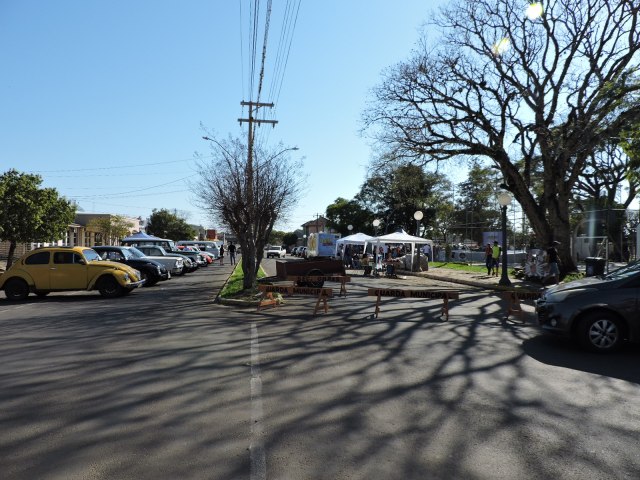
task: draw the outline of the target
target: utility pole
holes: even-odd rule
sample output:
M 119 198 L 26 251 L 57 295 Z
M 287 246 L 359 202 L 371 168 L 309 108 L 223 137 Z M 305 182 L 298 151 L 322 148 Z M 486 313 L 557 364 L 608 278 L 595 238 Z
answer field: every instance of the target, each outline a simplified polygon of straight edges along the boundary
M 254 180 L 253 161 L 254 139 L 254 123 L 259 125 L 265 123 L 275 126 L 278 122 L 275 120 L 260 119 L 254 118 L 254 113 L 258 108 L 265 107 L 273 108 L 275 104 L 271 103 L 250 102 L 242 101 L 240 105 L 249 107 L 249 114 L 247 119 L 239 118 L 238 120 L 241 125 L 245 122 L 249 123 L 248 136 L 248 157 L 245 177 L 247 182 L 247 197 L 248 204 L 253 211 L 252 213 L 255 212 L 254 203 L 254 191 L 253 186 Z M 254 238 L 253 227 L 248 238 Z M 247 220 L 247 224 L 249 227 L 249 223 Z

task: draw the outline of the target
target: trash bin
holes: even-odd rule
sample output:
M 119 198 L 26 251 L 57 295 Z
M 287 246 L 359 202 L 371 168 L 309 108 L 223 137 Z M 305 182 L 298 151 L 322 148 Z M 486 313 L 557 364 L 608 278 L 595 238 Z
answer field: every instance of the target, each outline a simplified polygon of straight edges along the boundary
M 603 275 L 605 270 L 605 264 L 606 262 L 604 258 L 598 257 L 585 257 L 586 271 L 586 276 L 588 277 L 590 276 Z

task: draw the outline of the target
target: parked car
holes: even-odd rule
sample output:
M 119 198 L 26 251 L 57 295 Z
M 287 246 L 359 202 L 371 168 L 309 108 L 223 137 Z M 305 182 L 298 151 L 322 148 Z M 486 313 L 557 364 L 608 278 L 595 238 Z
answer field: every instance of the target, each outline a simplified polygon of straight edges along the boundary
M 179 253 L 167 252 L 163 247 L 156 245 L 141 245 L 136 248 L 143 253 L 148 256 L 161 257 L 172 257 L 181 258 L 183 261 L 183 269 L 180 275 L 197 270 L 198 264 L 186 255 Z
M 577 340 L 583 347 L 596 352 L 607 352 L 617 350 L 625 341 L 640 342 L 640 262 L 635 262 L 604 275 L 577 280 L 549 288 L 537 302 L 536 309 L 539 324 L 544 331 L 570 337 Z
M 179 253 L 187 256 L 193 261 L 200 267 L 205 267 L 209 265 L 206 259 L 198 249 L 194 247 L 184 247 L 178 249 Z M 174 252 L 169 252 L 172 253 Z
M 145 287 L 156 285 L 159 281 L 170 279 L 171 275 L 167 268 L 161 263 L 148 257 L 138 257 L 129 249 L 133 247 L 113 246 L 94 246 L 93 249 L 100 255 L 103 260 L 113 261 L 123 263 L 141 272 L 142 278 L 146 280 Z
M 222 242 L 217 242 L 205 240 L 198 241 L 188 240 L 181 240 L 177 242 L 178 249 L 181 246 L 194 246 L 203 251 L 212 254 L 215 259 L 219 257 L 220 251 L 219 246 Z
M 24 300 L 31 292 L 41 297 L 55 291 L 98 290 L 103 297 L 112 298 L 126 294 L 145 283 L 141 276 L 140 272 L 122 263 L 103 261 L 96 251 L 85 247 L 42 247 L 27 253 L 11 266 L 0 278 L 0 286 L 9 300 Z
M 298 256 L 298 253 L 301 247 L 299 246 L 295 246 L 291 251 L 291 255 L 294 256 Z
M 306 246 L 302 246 L 300 250 L 298 256 L 302 258 L 307 258 L 307 248 Z
M 136 247 L 127 247 L 132 254 L 137 258 L 144 259 L 150 259 L 160 263 L 165 266 L 171 275 L 180 275 L 184 274 L 185 270 L 184 265 L 184 259 L 180 257 L 160 256 L 147 255 L 141 251 Z

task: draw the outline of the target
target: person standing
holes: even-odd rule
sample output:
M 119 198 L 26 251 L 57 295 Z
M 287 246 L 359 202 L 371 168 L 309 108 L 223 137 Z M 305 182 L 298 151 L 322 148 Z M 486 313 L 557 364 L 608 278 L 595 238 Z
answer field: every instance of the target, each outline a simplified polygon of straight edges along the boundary
M 557 286 L 559 283 L 559 276 L 560 272 L 559 267 L 559 260 L 557 248 L 555 247 L 561 243 L 557 241 L 553 241 L 550 246 L 546 251 L 546 259 L 548 266 L 548 276 L 553 278 Z
M 224 245 L 221 245 L 220 248 L 220 265 L 223 265 L 224 254 L 225 252 Z
M 228 247 L 228 250 L 231 264 L 234 265 L 236 264 L 236 258 L 235 254 L 236 252 L 236 248 L 234 244 L 232 243 L 230 243 Z
M 492 248 L 492 263 L 494 276 L 498 277 L 499 273 L 499 267 L 501 248 L 498 243 L 498 241 L 494 241 L 494 244 Z
M 491 273 L 493 266 L 493 253 L 492 248 L 490 243 L 488 243 L 485 248 L 485 263 L 487 270 L 487 275 L 491 277 Z

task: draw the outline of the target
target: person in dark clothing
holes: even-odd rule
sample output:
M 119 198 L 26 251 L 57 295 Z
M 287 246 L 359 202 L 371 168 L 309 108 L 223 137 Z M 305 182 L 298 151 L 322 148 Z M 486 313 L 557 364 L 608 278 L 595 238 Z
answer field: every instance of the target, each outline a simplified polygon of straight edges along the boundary
M 234 244 L 230 243 L 228 247 L 228 250 L 231 264 L 234 265 L 236 264 L 236 259 L 235 255 L 236 251 L 236 248 Z
M 221 245 L 220 248 L 220 265 L 223 265 L 224 255 L 225 252 L 224 245 Z
M 491 244 L 487 243 L 485 250 L 485 264 L 487 269 L 487 273 L 490 277 L 491 276 L 493 265 L 492 249 Z
M 556 286 L 559 282 L 559 276 L 560 272 L 559 267 L 559 261 L 558 252 L 556 248 L 557 245 L 560 245 L 560 242 L 556 241 L 552 241 L 551 245 L 546 251 L 546 259 L 548 266 L 548 275 L 554 279 Z

